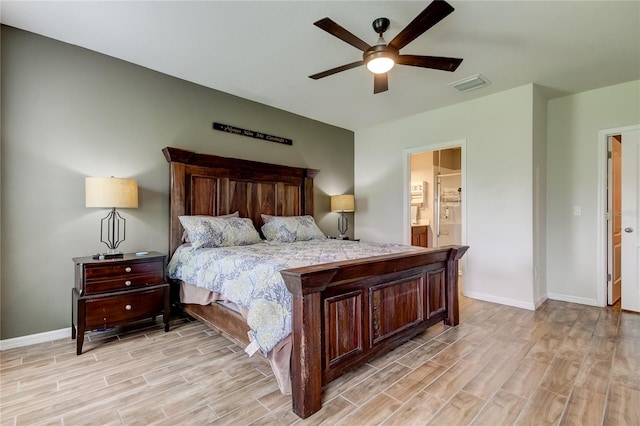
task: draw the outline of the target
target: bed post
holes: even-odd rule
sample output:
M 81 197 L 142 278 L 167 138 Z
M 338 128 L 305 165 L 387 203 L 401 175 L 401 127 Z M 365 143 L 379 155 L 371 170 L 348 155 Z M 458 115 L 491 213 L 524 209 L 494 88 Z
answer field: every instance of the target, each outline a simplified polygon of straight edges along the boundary
M 304 193 L 302 209 L 303 213 L 309 215 L 314 215 L 314 205 L 313 194 L 314 182 L 313 180 L 320 171 L 316 169 L 305 169 L 305 175 L 303 183 L 303 189 Z
M 447 296 L 446 305 L 447 303 L 447 316 L 444 321 L 445 325 L 452 326 L 457 326 L 459 323 L 459 311 L 458 288 L 458 262 L 469 248 L 466 246 L 451 246 L 447 260 L 446 292 Z
M 182 229 L 178 217 L 185 214 L 185 210 L 186 206 L 185 201 L 186 194 L 185 193 L 186 184 L 185 179 L 185 162 L 187 162 L 193 153 L 189 151 L 167 147 L 162 150 L 165 157 L 170 164 L 170 188 L 169 207 L 170 211 L 169 220 L 169 256 L 172 256 L 174 252 L 182 242 Z
M 303 277 L 299 274 L 282 271 L 283 280 L 292 294 L 292 343 L 291 366 L 292 396 L 292 408 L 295 413 L 302 418 L 306 418 L 321 409 L 322 382 L 321 309 L 321 292 L 325 290 L 327 285 L 333 278 L 338 271 L 338 267 L 330 269 L 322 270 Z
M 180 216 L 185 214 L 185 196 L 184 192 L 185 184 L 185 165 L 182 163 L 172 162 L 170 166 L 171 177 L 170 186 L 170 223 L 169 230 L 170 234 L 169 238 L 170 244 L 169 251 L 169 255 L 172 256 L 174 252 L 181 243 L 182 234 L 179 219 Z

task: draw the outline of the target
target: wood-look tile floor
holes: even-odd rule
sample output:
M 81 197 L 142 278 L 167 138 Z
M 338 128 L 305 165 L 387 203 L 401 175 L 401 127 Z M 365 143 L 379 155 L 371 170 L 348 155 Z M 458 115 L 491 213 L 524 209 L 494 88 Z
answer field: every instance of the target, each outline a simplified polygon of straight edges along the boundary
M 88 334 L 82 356 L 75 356 L 75 341 L 66 339 L 1 352 L 0 425 L 156 424 L 165 425 L 191 424 L 330 425 L 503 425 L 520 424 L 587 425 L 640 425 L 640 316 L 613 308 L 597 308 L 549 300 L 536 312 L 461 298 L 461 324 L 453 329 L 439 324 L 385 356 L 350 373 L 327 386 L 323 396 L 323 410 L 303 421 L 291 412 L 289 397 L 280 394 L 268 364 L 259 356 L 248 358 L 240 348 L 200 323 L 183 318 L 173 319 L 170 333 L 164 333 L 161 324 L 146 323 L 109 332 Z

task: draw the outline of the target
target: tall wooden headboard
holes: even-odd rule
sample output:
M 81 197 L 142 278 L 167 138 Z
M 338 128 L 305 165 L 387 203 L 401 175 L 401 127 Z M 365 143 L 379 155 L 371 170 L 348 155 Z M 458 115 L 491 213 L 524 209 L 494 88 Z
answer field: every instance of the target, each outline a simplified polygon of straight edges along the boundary
M 182 241 L 183 229 L 177 217 L 184 215 L 207 215 L 216 216 L 239 211 L 241 217 L 251 218 L 258 232 L 263 224 L 260 214 L 280 216 L 302 215 L 306 214 L 313 215 L 313 179 L 320 170 L 285 166 L 197 153 L 183 149 L 167 147 L 162 150 L 166 159 L 170 164 L 170 221 L 169 252 L 171 256 Z

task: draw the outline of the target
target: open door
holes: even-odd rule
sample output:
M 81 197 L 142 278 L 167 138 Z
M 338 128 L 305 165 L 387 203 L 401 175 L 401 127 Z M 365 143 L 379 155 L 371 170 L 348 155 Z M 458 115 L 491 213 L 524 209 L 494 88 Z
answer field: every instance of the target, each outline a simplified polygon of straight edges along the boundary
M 621 298 L 621 309 L 640 312 L 640 233 L 638 227 L 640 223 L 640 197 L 638 193 L 640 189 L 640 130 L 635 129 L 622 133 L 622 142 L 621 193 L 622 199 L 621 208 L 621 275 L 622 281 Z
M 621 156 L 622 152 L 621 139 L 620 135 L 608 137 L 608 207 L 607 209 L 609 218 L 608 225 L 608 284 L 607 301 L 610 306 L 614 304 L 621 298 L 621 257 L 622 239 L 621 214 L 622 210 L 621 199 Z

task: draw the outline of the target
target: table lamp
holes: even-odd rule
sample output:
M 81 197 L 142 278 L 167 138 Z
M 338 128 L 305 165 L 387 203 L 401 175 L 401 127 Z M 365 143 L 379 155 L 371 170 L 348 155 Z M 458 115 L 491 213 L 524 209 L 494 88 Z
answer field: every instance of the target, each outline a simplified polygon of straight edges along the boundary
M 137 181 L 133 179 L 109 177 L 85 177 L 85 195 L 87 208 L 110 208 L 111 210 L 108 215 L 101 220 L 100 241 L 106 244 L 108 248 L 108 252 L 103 255 L 105 259 L 110 258 L 119 258 L 124 255 L 116 249 L 125 240 L 126 234 L 126 220 L 118 213 L 117 208 L 138 208 L 138 190 Z
M 346 233 L 348 229 L 348 219 L 345 213 L 348 212 L 355 212 L 354 199 L 354 195 L 350 194 L 346 194 L 344 195 L 337 195 L 331 196 L 331 211 L 340 213 L 338 220 L 338 230 L 340 234 L 338 237 L 340 239 L 347 239 Z

